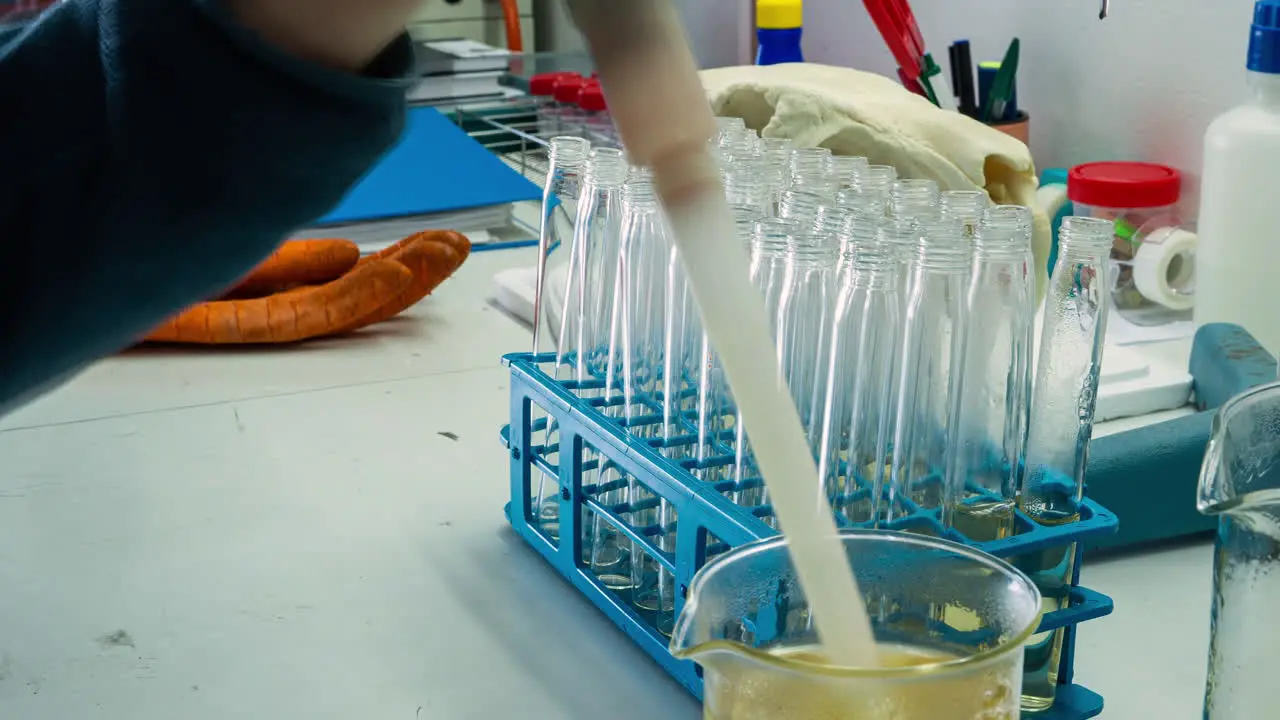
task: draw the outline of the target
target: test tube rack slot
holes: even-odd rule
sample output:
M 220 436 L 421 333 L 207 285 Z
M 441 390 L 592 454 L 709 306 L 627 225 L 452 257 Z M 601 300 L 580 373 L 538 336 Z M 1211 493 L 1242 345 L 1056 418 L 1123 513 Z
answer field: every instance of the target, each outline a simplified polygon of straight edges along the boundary
M 769 506 L 744 507 L 727 497 L 734 483 L 709 481 L 695 477 L 694 471 L 723 460 L 675 460 L 681 453 L 663 452 L 694 438 L 683 436 L 660 438 L 645 429 L 662 419 L 637 417 L 625 423 L 603 411 L 607 403 L 587 384 L 554 380 L 555 355 L 511 354 L 502 359 L 510 371 L 510 422 L 500 433 L 510 459 L 510 501 L 504 512 L 516 533 L 680 683 L 698 698 L 702 697 L 701 671 L 693 662 L 677 660 L 668 651 L 670 623 L 681 610 L 694 574 L 711 558 L 734 547 L 777 534 L 766 521 L 771 513 Z M 1119 523 L 1114 515 L 1086 497 L 1078 521 L 1055 527 L 1040 526 L 1019 512 L 1014 536 L 992 542 L 975 542 L 942 526 L 937 512 L 913 507 L 892 528 L 925 533 L 961 542 L 1017 564 L 1019 559 L 1075 549 L 1072 578 L 1064 609 L 1045 614 L 1038 632 L 1066 628 L 1055 705 L 1045 712 L 1023 715 L 1044 720 L 1082 720 L 1102 714 L 1102 697 L 1073 683 L 1076 633 L 1081 623 L 1108 615 L 1113 609 L 1111 598 L 1078 585 L 1085 544 L 1115 533 Z M 594 517 L 641 550 L 673 580 L 673 605 L 654 612 L 643 611 L 606 583 L 585 556 L 583 524 Z M 554 524 L 544 518 L 547 501 L 536 497 L 540 481 L 551 488 Z M 644 496 L 617 501 L 617 490 L 629 483 L 644 487 Z M 846 527 L 864 527 L 859 523 L 841 522 Z M 654 513 L 660 504 L 667 512 Z

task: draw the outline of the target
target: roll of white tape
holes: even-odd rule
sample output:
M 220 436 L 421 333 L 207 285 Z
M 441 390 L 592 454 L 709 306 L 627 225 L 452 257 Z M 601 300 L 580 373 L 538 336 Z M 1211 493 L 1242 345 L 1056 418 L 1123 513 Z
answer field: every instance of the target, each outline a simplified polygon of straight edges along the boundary
M 1198 241 L 1197 234 L 1178 228 L 1161 228 L 1151 232 L 1138 248 L 1133 261 L 1133 277 L 1136 288 L 1143 297 L 1172 310 L 1187 310 L 1194 307 L 1195 252 Z

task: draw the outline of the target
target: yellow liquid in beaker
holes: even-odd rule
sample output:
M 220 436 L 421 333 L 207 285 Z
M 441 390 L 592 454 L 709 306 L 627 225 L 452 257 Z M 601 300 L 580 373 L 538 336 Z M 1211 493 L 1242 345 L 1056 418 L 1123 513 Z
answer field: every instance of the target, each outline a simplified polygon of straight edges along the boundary
M 912 679 L 874 679 L 847 681 L 814 674 L 793 673 L 760 665 L 726 676 L 707 673 L 704 720 L 1012 720 L 1018 716 L 1016 657 L 977 669 L 955 672 L 926 673 Z M 952 655 L 907 646 L 880 644 L 881 667 L 898 668 L 935 664 L 957 659 Z M 788 658 L 825 665 L 824 657 L 804 648 L 777 653 Z

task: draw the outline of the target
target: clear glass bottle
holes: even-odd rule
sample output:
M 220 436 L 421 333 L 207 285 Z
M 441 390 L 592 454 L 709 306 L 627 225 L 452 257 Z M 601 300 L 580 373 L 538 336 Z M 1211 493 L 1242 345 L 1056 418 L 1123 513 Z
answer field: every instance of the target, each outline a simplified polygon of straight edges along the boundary
M 947 456 L 948 418 L 956 383 L 957 359 L 963 348 L 966 317 L 963 301 L 969 265 L 968 248 L 959 242 L 919 242 L 910 261 L 898 371 L 894 384 L 895 398 L 889 485 L 890 493 L 879 519 L 884 524 L 921 509 L 930 510 L 942 507 L 944 495 L 943 477 Z
M 778 207 L 778 217 L 795 221 L 802 229 L 811 227 L 817 218 L 819 210 L 823 205 L 825 200 L 823 196 L 815 193 L 792 189 L 781 192 Z
M 895 167 L 884 165 L 870 165 L 855 174 L 850 186 L 855 189 L 880 193 L 887 199 L 890 190 L 893 184 L 897 179 L 897 171 Z
M 939 210 L 942 217 L 959 219 L 965 224 L 966 237 L 974 237 L 985 211 L 990 205 L 990 201 L 986 192 L 979 190 L 952 190 L 942 192 L 939 199 Z
M 1114 239 L 1114 223 L 1097 218 L 1069 217 L 1063 220 L 1059 235 L 1059 251 L 1045 301 L 1045 314 L 1031 405 L 1024 484 L 1020 496 L 1020 509 L 1038 523 L 1052 527 L 1077 521 L 1083 496 L 1085 463 L 1092 430 L 1110 296 L 1109 255 Z M 1058 670 L 1064 633 L 1058 631 L 1034 636 L 1027 649 L 1023 691 L 1023 707 L 1032 710 L 1051 707 L 1056 696 Z M 1047 613 L 1065 606 L 1074 568 L 1075 545 L 1050 553 L 1038 553 L 1017 563 L 1040 586 Z
M 587 141 L 579 137 L 560 136 L 550 140 L 548 173 L 544 181 L 539 228 L 539 247 L 536 268 L 532 350 L 535 355 L 541 352 L 543 335 L 549 332 L 544 301 L 547 262 L 550 252 L 562 242 L 572 242 L 576 209 L 580 194 L 580 178 L 591 147 Z M 538 515 L 535 520 L 542 531 L 553 541 L 559 541 L 560 490 L 557 478 L 540 471 L 532 501 Z M 549 447 L 555 445 L 559 433 L 555 423 L 535 406 L 531 411 L 530 422 L 541 424 L 545 421 L 544 429 L 535 432 L 534 442 Z
M 593 380 L 605 378 L 622 221 L 622 188 L 630 169 L 620 150 L 597 148 L 592 151 L 582 178 L 582 194 L 578 206 L 570 255 L 557 350 L 557 379 L 575 381 L 590 389 Z M 629 574 L 622 569 L 627 543 L 617 529 L 604 518 L 584 508 L 582 520 L 584 562 L 608 588 L 618 590 L 629 584 Z M 583 471 L 584 491 L 597 493 L 596 499 L 609 507 L 626 501 L 626 488 L 620 484 L 615 488 L 609 483 L 617 479 L 616 473 L 603 472 L 595 465 L 593 469 Z M 589 464 L 600 459 L 592 448 L 583 447 L 583 462 Z M 589 398 L 597 393 L 589 389 L 579 391 Z
M 779 365 L 785 381 L 790 389 L 802 423 L 816 451 L 821 413 L 819 409 L 826 394 L 825 364 L 831 317 L 836 295 L 835 271 L 838 249 L 826 236 L 800 232 L 793 237 L 785 255 L 776 314 L 776 342 Z
M 695 414 L 697 430 L 694 476 L 705 481 L 719 482 L 729 477 L 732 466 L 717 463 L 720 459 L 733 453 L 734 440 L 731 436 L 735 426 L 734 402 L 717 355 L 704 330 L 701 336 Z M 734 206 L 737 235 L 744 245 L 750 248 L 757 222 L 766 218 L 756 209 L 749 206 Z
M 596 147 L 591 153 L 582 176 L 581 188 L 569 257 L 563 309 L 557 340 L 557 365 L 560 370 L 557 377 L 581 382 L 604 377 L 608 347 L 614 285 L 622 224 L 622 189 L 630 169 L 620 150 Z
M 894 182 L 890 189 L 888 202 L 890 215 L 897 217 L 927 219 L 937 216 L 939 211 L 938 204 L 940 193 L 937 183 L 928 179 L 902 179 Z
M 973 239 L 973 259 L 967 282 L 966 309 L 970 322 L 959 369 L 956 399 L 948 425 L 952 433 L 948 456 L 944 525 L 977 542 L 1000 540 L 1013 535 L 1016 502 L 1023 467 L 1030 402 L 1034 307 L 1034 276 L 1028 257 L 1029 245 L 1017 225 L 991 217 L 981 223 Z
M 533 352 L 538 353 L 546 319 L 543 301 L 547 259 L 552 249 L 560 244 L 571 240 L 577 212 L 577 205 L 581 191 L 581 176 L 589 156 L 590 146 L 588 141 L 580 137 L 560 136 L 551 139 L 548 152 L 548 172 L 543 185 L 539 234 L 539 251 L 535 294 Z
M 886 199 L 884 194 L 877 191 L 862 189 L 856 189 L 851 187 L 840 190 L 835 197 L 834 201 L 836 205 L 853 213 L 875 216 L 884 216 L 886 212 Z
M 721 174 L 727 200 L 731 206 L 747 206 L 757 208 L 760 213 L 772 213 L 774 200 L 770 187 L 766 184 L 765 161 L 760 159 L 738 161 L 725 168 Z
M 898 278 L 896 257 L 874 242 L 843 250 L 840 288 L 833 314 L 827 363 L 825 393 L 818 436 L 819 479 L 834 510 L 849 522 L 871 522 L 885 493 L 886 463 L 888 457 L 893 378 L 900 326 Z M 875 237 L 875 222 L 866 218 L 854 218 L 852 234 Z
M 851 186 L 856 176 L 869 166 L 868 159 L 862 156 L 846 155 L 832 155 L 832 173 L 839 188 L 843 188 Z
M 762 293 L 766 310 L 773 323 L 771 328 L 776 342 L 776 324 L 785 278 L 786 262 L 789 251 L 800 231 L 797 222 L 785 219 L 766 219 L 755 224 L 751 239 L 750 268 L 752 284 Z M 733 477 L 735 484 L 733 495 L 734 502 L 744 507 L 753 508 L 765 504 L 767 498 L 745 429 L 741 411 L 737 411 L 735 426 Z
M 818 147 L 806 147 L 802 148 L 794 148 L 790 156 L 790 173 L 792 177 L 807 175 L 818 175 L 829 176 L 832 168 L 832 153 L 830 149 Z
M 887 217 L 877 225 L 877 242 L 885 247 L 894 257 L 898 266 L 899 279 L 897 285 L 903 303 L 905 304 L 910 285 L 910 265 L 915 256 L 916 249 L 923 239 L 922 228 L 918 220 L 911 218 Z

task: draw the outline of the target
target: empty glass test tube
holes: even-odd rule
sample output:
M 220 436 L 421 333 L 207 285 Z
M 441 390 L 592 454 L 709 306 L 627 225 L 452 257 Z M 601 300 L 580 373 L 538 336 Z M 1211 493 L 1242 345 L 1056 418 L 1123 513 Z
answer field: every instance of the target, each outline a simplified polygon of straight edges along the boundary
M 819 481 L 837 514 L 850 522 L 867 522 L 875 518 L 885 492 L 886 462 L 888 457 L 894 369 L 900 328 L 897 258 L 878 245 L 864 245 L 847 248 L 837 301 L 833 315 L 826 371 L 827 380 L 818 445 Z M 859 217 L 851 223 L 872 225 L 869 233 L 874 235 L 874 221 Z
M 819 210 L 823 205 L 825 200 L 823 196 L 816 193 L 794 189 L 782 191 L 779 199 L 777 216 L 781 218 L 795 221 L 801 229 L 811 228 L 816 220 Z
M 850 187 L 861 190 L 883 194 L 887 201 L 888 194 L 897 177 L 897 170 L 893 166 L 881 165 L 869 165 L 854 174 Z
M 802 233 L 794 236 L 784 256 L 776 319 L 776 343 L 780 370 L 791 392 L 803 426 L 816 452 L 821 420 L 821 405 L 825 397 L 827 350 L 836 295 L 835 271 L 838 248 L 831 242 L 829 236 Z
M 734 441 L 731 436 L 736 418 L 733 399 L 717 355 L 704 330 L 701 337 L 695 413 L 697 430 L 696 465 L 692 473 L 700 479 L 711 482 L 718 482 L 728 477 L 732 466 L 724 464 L 712 464 L 732 452 Z M 749 248 L 757 221 L 764 219 L 758 210 L 749 206 L 733 206 L 738 238 Z
M 990 202 L 986 192 L 979 190 L 953 190 L 942 192 L 939 198 L 939 213 L 946 218 L 957 218 L 965 224 L 965 235 L 969 238 L 973 237 L 985 211 L 989 207 Z
M 923 509 L 941 508 L 944 494 L 944 472 L 947 455 L 947 424 L 956 382 L 955 369 L 965 336 L 964 298 L 969 264 L 968 248 L 958 240 L 950 242 L 919 242 L 909 265 L 909 287 L 907 292 L 897 378 L 893 387 L 895 392 L 889 500 L 879 518 L 883 522 L 895 521 L 914 506 Z
M 948 426 L 952 434 L 946 466 L 947 478 L 944 524 L 978 543 L 1003 539 L 1014 534 L 1015 507 L 1022 473 L 1030 404 L 1034 303 L 1034 277 L 1028 258 L 1029 238 L 1018 224 L 996 216 L 982 221 L 973 239 L 974 249 L 967 285 L 968 332 L 957 373 L 955 401 Z
M 591 153 L 582 175 L 580 199 L 578 203 L 564 291 L 564 307 L 557 339 L 557 377 L 581 382 L 603 377 L 607 359 L 614 286 L 622 223 L 622 191 L 629 169 L 621 150 L 597 147 Z
M 831 169 L 837 188 L 844 188 L 850 186 L 853 182 L 855 177 L 869 165 L 866 157 L 853 155 L 832 155 Z
M 581 137 L 555 137 L 550 141 L 548 174 L 545 178 L 539 225 L 539 249 L 536 268 L 532 350 L 535 355 L 540 352 L 542 336 L 547 332 L 544 302 L 547 259 L 551 250 L 562 242 L 572 242 L 576 209 L 580 193 L 580 177 L 590 149 L 588 142 Z M 559 539 L 560 492 L 558 479 L 538 470 L 537 489 L 531 500 L 537 518 L 532 518 L 544 533 L 555 542 Z M 555 445 L 558 432 L 554 422 L 534 404 L 530 418 L 531 422 L 546 421 L 545 429 L 535 432 L 534 442 L 549 448 Z
M 1085 217 L 1067 217 L 1061 224 L 1058 257 L 1049 284 L 1031 408 L 1026 454 L 1026 471 L 1019 507 L 1038 524 L 1056 526 L 1078 521 L 1084 486 L 1085 461 L 1092 430 L 1110 296 L 1109 255 L 1115 237 L 1112 221 Z M 1034 636 L 1026 648 L 1022 707 L 1032 710 L 1050 707 L 1055 700 L 1063 636 L 1062 630 Z M 1036 582 L 1042 593 L 1046 613 L 1063 608 L 1068 599 L 1076 552 L 1075 545 L 1014 560 Z
M 756 223 L 751 240 L 751 281 L 763 296 L 766 310 L 773 323 L 772 329 L 776 343 L 778 310 L 785 282 L 786 258 L 795 237 L 799 232 L 797 223 L 784 219 L 767 219 Z M 733 479 L 736 485 L 733 495 L 734 502 L 745 507 L 756 507 L 765 503 L 767 498 L 751 449 L 740 410 L 738 410 L 735 425 Z
M 890 215 L 897 217 L 927 219 L 938 215 L 939 188 L 936 182 L 928 179 L 901 179 L 894 182 L 889 191 L 888 202 Z
M 756 208 L 760 214 L 772 214 L 775 200 L 772 188 L 767 184 L 765 169 L 766 161 L 762 158 L 736 161 L 722 171 L 721 175 L 728 201 L 731 206 L 743 206 Z
M 885 216 L 886 199 L 884 193 L 876 191 L 849 187 L 838 192 L 834 200 L 836 205 L 853 213 L 874 216 Z

